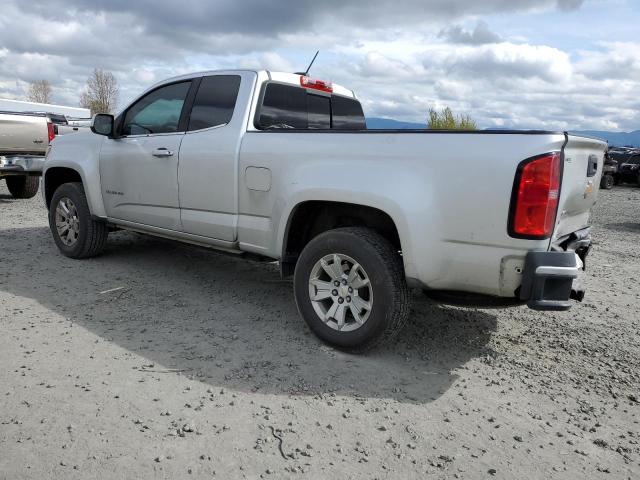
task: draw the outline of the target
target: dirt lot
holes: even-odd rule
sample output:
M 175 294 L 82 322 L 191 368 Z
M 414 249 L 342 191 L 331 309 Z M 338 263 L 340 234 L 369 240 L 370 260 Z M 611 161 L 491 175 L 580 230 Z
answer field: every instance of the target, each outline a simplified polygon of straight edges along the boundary
M 423 478 L 599 478 L 640 478 L 640 189 L 625 186 L 602 194 L 594 216 L 596 249 L 589 259 L 586 301 L 566 313 L 539 313 L 523 309 L 483 310 L 436 305 L 415 291 L 411 322 L 396 343 L 363 356 L 346 355 L 320 344 L 297 315 L 290 281 L 280 281 L 275 265 L 252 262 L 198 248 L 124 232 L 111 235 L 106 253 L 95 259 L 77 262 L 59 255 L 50 236 L 41 199 L 14 201 L 1 183 L 0 205 L 0 479 L 185 478 Z

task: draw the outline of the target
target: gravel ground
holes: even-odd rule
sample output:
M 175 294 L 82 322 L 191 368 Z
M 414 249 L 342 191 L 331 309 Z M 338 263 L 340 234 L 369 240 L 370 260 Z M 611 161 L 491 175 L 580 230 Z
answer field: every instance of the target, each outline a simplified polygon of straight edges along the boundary
M 588 263 L 587 300 L 566 313 L 539 313 L 523 308 L 488 310 L 437 305 L 415 291 L 410 323 L 396 343 L 362 356 L 345 355 L 321 344 L 298 317 L 293 299 L 291 281 L 281 281 L 274 266 L 127 232 L 112 233 L 105 255 L 78 262 L 59 255 L 50 236 L 41 197 L 26 201 L 10 199 L 2 181 L 0 201 L 0 479 L 187 478 L 423 478 L 603 478 L 640 479 L 640 316 L 640 188 L 624 187 L 602 192 L 594 216 L 595 249 Z

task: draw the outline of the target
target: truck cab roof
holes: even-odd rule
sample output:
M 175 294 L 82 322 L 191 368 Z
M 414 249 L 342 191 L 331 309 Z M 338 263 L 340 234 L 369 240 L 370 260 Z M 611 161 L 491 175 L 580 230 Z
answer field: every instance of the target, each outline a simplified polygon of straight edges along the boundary
M 356 95 L 353 91 L 342 86 L 326 80 L 319 80 L 311 76 L 305 76 L 300 74 L 287 72 L 281 72 L 266 70 L 238 69 L 230 70 L 211 70 L 196 72 L 178 76 L 163 80 L 151 86 L 147 91 L 154 89 L 162 85 L 176 82 L 177 81 L 213 75 L 245 73 L 250 72 L 257 74 L 259 78 L 264 77 L 269 81 L 300 87 L 303 86 L 301 78 L 305 78 L 312 82 L 318 82 L 329 86 L 330 91 L 324 90 L 326 93 L 344 96 L 355 99 Z

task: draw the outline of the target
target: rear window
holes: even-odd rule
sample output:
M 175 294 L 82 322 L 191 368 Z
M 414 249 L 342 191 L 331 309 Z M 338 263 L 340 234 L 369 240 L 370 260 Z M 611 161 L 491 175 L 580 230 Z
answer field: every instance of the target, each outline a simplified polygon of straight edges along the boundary
M 308 120 L 308 129 L 327 129 L 331 128 L 331 101 L 330 97 L 308 94 L 307 94 Z
M 299 87 L 274 83 L 270 83 L 266 87 L 256 126 L 260 129 L 296 129 L 301 130 L 320 129 L 358 130 L 366 128 L 364 116 L 360 103 L 356 100 L 338 96 L 319 95 Z
M 201 82 L 196 95 L 190 116 L 188 130 L 198 130 L 226 124 L 231 120 L 237 99 L 240 83 L 240 76 L 234 75 L 220 75 L 214 76 L 204 77 Z
M 306 91 L 301 88 L 291 87 L 279 84 L 269 84 L 266 88 L 259 118 L 259 128 L 265 129 L 278 128 L 308 129 L 308 115 L 307 96 Z
M 366 123 L 361 104 L 356 100 L 344 97 L 334 96 L 332 99 L 332 128 L 342 130 L 362 130 L 366 129 Z

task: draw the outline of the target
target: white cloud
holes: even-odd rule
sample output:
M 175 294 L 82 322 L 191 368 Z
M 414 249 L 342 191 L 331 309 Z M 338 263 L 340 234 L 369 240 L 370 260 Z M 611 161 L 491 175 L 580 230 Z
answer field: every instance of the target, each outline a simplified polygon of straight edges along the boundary
M 451 43 L 457 43 L 475 45 L 498 43 L 502 41 L 502 39 L 500 35 L 490 29 L 488 23 L 479 20 L 473 30 L 467 30 L 463 27 L 459 25 L 455 25 L 445 29 L 440 32 L 439 37 L 445 39 Z
M 262 68 L 274 71 L 286 71 L 293 72 L 296 68 L 291 61 L 285 58 L 279 54 L 274 52 L 266 52 L 258 55 L 240 58 L 235 68 L 260 69 Z
M 566 53 L 552 47 L 535 45 L 506 43 L 483 45 L 476 47 L 463 47 L 455 49 L 444 61 L 448 71 L 456 76 L 468 75 L 473 77 L 490 78 L 538 78 L 551 82 L 567 81 L 571 76 L 573 68 Z M 431 57 L 424 60 L 427 64 Z
M 403 62 L 386 56 L 376 52 L 367 52 L 361 61 L 356 64 L 355 69 L 358 75 L 369 77 L 372 76 L 379 78 L 390 77 L 395 79 L 409 77 L 416 74 L 416 70 Z
M 270 1 L 192 0 L 177 2 L 166 0 L 115 0 L 99 3 L 90 0 L 4 1 L 0 22 L 0 97 L 25 95 L 28 82 L 45 77 L 54 85 L 54 101 L 75 106 L 86 79 L 95 67 L 111 70 L 119 81 L 122 104 L 159 79 L 191 71 L 239 67 L 294 71 L 304 68 L 317 48 L 322 52 L 311 73 L 354 89 L 370 114 L 423 122 L 429 107 L 451 106 L 456 112 L 471 114 L 481 126 L 510 126 L 528 128 L 637 128 L 640 123 L 640 62 L 635 56 L 640 44 L 615 42 L 615 32 L 602 28 L 589 29 L 611 42 L 575 50 L 554 41 L 569 32 L 555 32 L 553 37 L 541 37 L 542 33 L 526 27 L 507 35 L 491 29 L 485 18 L 495 27 L 500 19 L 535 11 L 526 20 L 547 11 L 557 18 L 582 7 L 583 0 L 408 0 L 400 2 L 381 0 Z M 588 26 L 576 25 L 575 31 L 587 30 Z
M 634 81 L 640 76 L 640 43 L 622 42 L 609 42 L 601 44 L 601 50 L 597 51 L 580 51 L 580 60 L 576 63 L 577 71 L 592 79 L 616 79 L 622 81 L 626 79 Z

